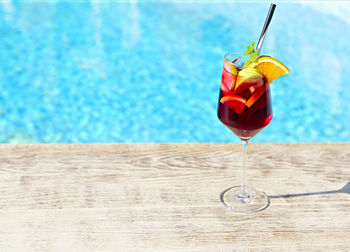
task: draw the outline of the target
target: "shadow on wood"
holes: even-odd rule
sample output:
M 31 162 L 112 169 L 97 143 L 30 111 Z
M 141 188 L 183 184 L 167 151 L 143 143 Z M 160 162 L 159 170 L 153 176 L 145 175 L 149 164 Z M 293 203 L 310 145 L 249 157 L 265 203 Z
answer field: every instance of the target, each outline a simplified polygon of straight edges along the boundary
M 325 191 L 315 192 L 306 193 L 292 194 L 279 195 L 275 195 L 267 196 L 270 198 L 281 198 L 298 197 L 303 196 L 318 195 L 323 194 L 340 193 L 345 193 L 350 194 L 350 182 L 348 182 L 345 186 L 338 190 Z

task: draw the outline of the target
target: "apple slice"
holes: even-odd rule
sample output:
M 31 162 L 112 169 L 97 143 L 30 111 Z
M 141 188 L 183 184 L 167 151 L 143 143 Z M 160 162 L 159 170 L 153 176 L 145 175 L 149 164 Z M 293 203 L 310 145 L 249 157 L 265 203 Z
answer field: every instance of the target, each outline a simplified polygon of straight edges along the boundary
M 222 74 L 221 85 L 221 89 L 223 93 L 225 96 L 228 95 L 233 94 L 233 91 L 232 91 L 236 77 L 236 74 L 235 76 L 230 73 L 229 73 L 224 70 Z
M 246 68 L 239 72 L 237 77 L 235 86 L 234 91 L 237 94 L 255 84 L 264 78 L 263 77 L 263 76 L 257 69 L 253 68 Z
M 230 90 L 228 86 L 227 84 L 226 86 L 226 82 L 224 82 L 223 78 L 221 81 L 221 90 L 225 96 L 230 94 Z
M 265 93 L 269 85 L 269 83 L 267 83 L 267 84 L 260 87 L 253 92 L 251 97 L 248 100 L 245 105 L 249 108 Z
M 249 90 L 252 95 L 258 88 L 259 88 L 264 85 L 264 81 L 262 78 L 261 80 L 252 86 L 249 87 Z
M 221 88 L 224 93 L 224 95 L 228 95 L 234 92 L 229 92 L 232 91 L 234 89 L 237 77 L 237 70 L 233 64 L 227 60 L 225 60 L 224 64 L 224 68 L 222 74 Z
M 248 101 L 244 98 L 236 95 L 228 95 L 230 96 L 225 96 L 220 99 L 220 102 L 225 105 L 229 107 L 230 109 L 235 111 L 237 114 L 241 114 L 244 109 L 246 101 Z
M 235 64 L 236 60 L 238 60 L 238 58 L 232 62 L 230 62 L 230 61 L 226 59 L 224 62 L 224 69 L 228 72 L 232 73 L 233 75 L 237 75 L 237 70 L 234 64 Z

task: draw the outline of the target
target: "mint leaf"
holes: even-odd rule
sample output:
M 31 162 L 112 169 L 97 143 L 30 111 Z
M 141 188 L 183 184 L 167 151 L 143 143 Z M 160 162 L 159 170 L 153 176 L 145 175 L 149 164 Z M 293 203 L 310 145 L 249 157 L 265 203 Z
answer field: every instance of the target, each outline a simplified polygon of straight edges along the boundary
M 252 59 L 253 62 L 257 61 L 257 53 L 254 49 L 254 53 L 251 55 L 253 56 Z
M 257 58 L 257 53 L 254 48 L 255 46 L 255 42 L 251 42 L 253 43 L 251 45 L 247 45 L 247 49 L 244 52 L 244 56 L 248 56 L 249 54 L 249 59 L 245 62 L 243 66 L 244 68 L 247 67 L 250 63 L 255 62 L 256 62 Z
M 257 54 L 255 50 L 254 51 L 253 53 L 249 55 L 249 59 L 253 62 L 255 62 L 257 59 Z
M 244 53 L 244 56 L 251 54 L 253 52 L 254 48 L 253 48 L 248 45 L 247 48 Z

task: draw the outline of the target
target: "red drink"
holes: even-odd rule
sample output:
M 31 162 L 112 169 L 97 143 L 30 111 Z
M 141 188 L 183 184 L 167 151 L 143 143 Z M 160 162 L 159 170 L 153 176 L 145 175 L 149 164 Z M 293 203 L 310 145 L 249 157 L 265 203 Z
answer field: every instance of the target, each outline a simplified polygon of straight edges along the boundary
M 238 81 L 237 76 L 242 69 L 241 66 L 236 67 L 237 73 L 232 73 L 230 66 L 227 64 L 234 64 L 225 60 L 222 76 L 219 100 L 218 109 L 218 117 L 222 123 L 234 132 L 241 140 L 248 140 L 254 136 L 267 125 L 268 125 L 272 118 L 272 112 L 269 83 L 267 81 L 265 77 L 257 78 L 247 78 L 247 81 Z M 234 86 L 235 82 L 241 85 L 238 87 L 233 87 L 232 82 Z
M 270 89 L 270 84 L 277 78 L 290 72 L 288 68 L 279 61 L 269 56 L 259 56 L 263 40 L 275 6 L 271 4 L 270 11 L 257 46 L 255 50 L 255 42 L 248 46 L 242 55 L 246 56 L 244 61 L 239 57 L 240 53 L 229 53 L 225 55 L 220 90 L 217 115 L 220 121 L 242 140 L 242 177 L 240 185 L 230 187 L 220 194 L 220 201 L 230 210 L 243 213 L 260 211 L 266 208 L 269 204 L 269 200 L 266 194 L 247 185 L 246 178 L 246 169 L 247 149 L 248 141 L 269 124 L 272 119 L 272 111 Z

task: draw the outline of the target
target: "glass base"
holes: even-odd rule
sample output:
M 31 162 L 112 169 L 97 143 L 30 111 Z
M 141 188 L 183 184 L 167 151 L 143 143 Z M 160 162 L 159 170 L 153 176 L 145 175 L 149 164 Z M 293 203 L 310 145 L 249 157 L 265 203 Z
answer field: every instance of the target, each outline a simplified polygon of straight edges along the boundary
M 257 212 L 263 210 L 268 207 L 270 203 L 269 199 L 265 193 L 250 187 L 246 187 L 246 193 L 242 194 L 241 190 L 241 186 L 235 186 L 227 189 L 221 193 L 220 198 L 222 202 L 229 210 L 242 213 Z

